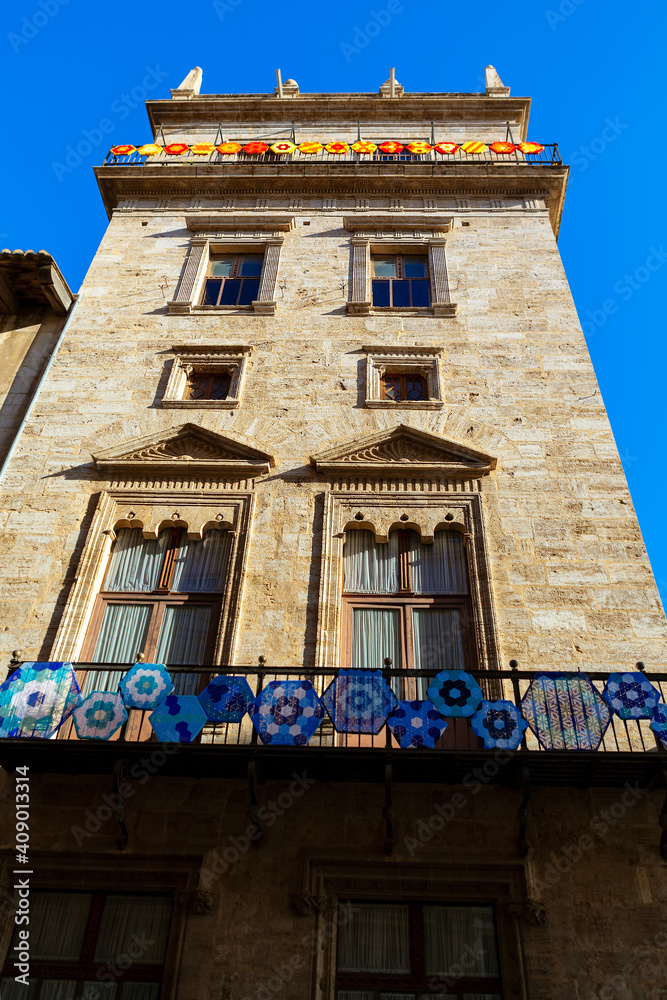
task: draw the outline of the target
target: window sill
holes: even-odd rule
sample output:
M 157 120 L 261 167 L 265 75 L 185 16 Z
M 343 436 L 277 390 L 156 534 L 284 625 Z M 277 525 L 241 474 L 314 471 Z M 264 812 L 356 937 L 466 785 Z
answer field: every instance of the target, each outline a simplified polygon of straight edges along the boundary
M 239 406 L 240 400 L 236 398 L 228 398 L 223 400 L 162 399 L 161 404 L 162 408 L 194 409 L 231 409 Z
M 264 315 L 275 315 L 277 305 L 276 301 L 255 301 L 250 305 L 219 305 L 215 306 L 203 305 L 194 305 L 190 303 L 179 303 L 172 301 L 167 302 L 168 313 L 178 315 L 203 315 L 237 313 Z
M 379 408 L 394 409 L 398 408 L 409 409 L 435 410 L 444 407 L 444 400 L 419 400 L 413 401 L 407 400 L 403 401 L 399 401 L 372 399 L 366 399 L 366 408 Z
M 369 302 L 347 302 L 347 315 L 379 315 L 394 314 L 416 316 L 454 317 L 457 313 L 457 303 L 439 303 L 429 307 L 382 307 L 374 306 Z

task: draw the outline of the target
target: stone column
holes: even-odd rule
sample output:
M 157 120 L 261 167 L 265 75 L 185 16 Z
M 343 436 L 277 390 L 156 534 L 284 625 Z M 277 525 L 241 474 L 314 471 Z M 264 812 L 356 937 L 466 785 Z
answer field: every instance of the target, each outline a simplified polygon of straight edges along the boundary
M 187 261 L 178 285 L 174 299 L 167 303 L 170 312 L 190 313 L 193 305 L 193 296 L 198 283 L 198 278 L 207 265 L 208 261 L 208 241 L 204 240 L 196 241 L 192 240 Z
M 258 298 L 252 303 L 255 313 L 275 315 L 276 307 L 275 291 L 281 250 L 283 238 L 277 238 L 267 241 L 262 272 L 258 294 Z
M 370 314 L 371 299 L 370 294 L 370 240 L 365 237 L 353 237 L 351 241 L 352 251 L 352 276 L 349 299 L 347 305 L 347 312 L 353 314 Z
M 429 240 L 429 253 L 434 315 L 445 316 L 454 316 L 456 312 L 456 304 L 451 302 L 446 260 L 446 240 L 442 238 Z

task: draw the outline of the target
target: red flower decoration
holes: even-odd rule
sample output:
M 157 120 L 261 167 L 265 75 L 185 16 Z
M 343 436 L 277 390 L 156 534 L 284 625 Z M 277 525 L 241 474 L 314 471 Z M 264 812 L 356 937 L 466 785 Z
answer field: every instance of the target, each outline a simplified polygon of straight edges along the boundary
M 523 153 L 528 155 L 541 153 L 545 147 L 539 143 L 529 142 L 520 142 L 517 148 Z
M 350 152 L 350 147 L 348 143 L 340 141 L 334 141 L 326 144 L 325 148 L 328 153 L 335 154 L 344 154 Z
M 118 145 L 111 148 L 111 153 L 114 155 L 126 155 L 130 154 L 136 150 L 136 147 L 133 145 Z
M 189 147 L 187 144 L 179 143 L 173 143 L 164 147 L 164 151 L 168 154 L 173 155 L 181 155 L 188 151 Z
M 450 155 L 455 153 L 459 150 L 460 146 L 453 142 L 441 142 L 434 147 L 437 152 L 446 155 Z
M 489 146 L 490 150 L 498 154 L 509 154 L 515 151 L 516 147 L 515 144 L 505 141 L 498 141 L 493 143 Z
M 389 154 L 395 154 L 399 153 L 404 149 L 404 145 L 396 141 L 386 141 L 379 145 L 378 148 L 381 152 Z
M 280 154 L 292 154 L 297 148 L 295 144 L 290 141 L 278 141 L 280 142 L 273 143 L 270 148 L 273 153 Z
M 236 154 L 242 150 L 242 144 L 235 142 L 224 142 L 216 146 L 218 152 L 224 155 L 231 155 Z
M 261 155 L 268 151 L 269 147 L 266 143 L 259 141 L 250 142 L 243 146 L 243 152 L 250 155 Z

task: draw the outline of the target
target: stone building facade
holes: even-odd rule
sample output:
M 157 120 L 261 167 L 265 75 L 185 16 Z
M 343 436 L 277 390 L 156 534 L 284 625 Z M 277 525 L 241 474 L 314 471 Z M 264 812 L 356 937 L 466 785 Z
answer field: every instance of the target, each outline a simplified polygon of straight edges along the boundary
M 490 71 L 485 94 L 410 94 L 392 78 L 375 94 L 302 94 L 292 80 L 270 95 L 202 95 L 195 70 L 168 99 L 146 102 L 155 143 L 191 147 L 184 154 L 116 155 L 95 170 L 110 222 L 79 293 L 79 303 L 1 484 L 3 668 L 16 648 L 22 660 L 96 662 L 111 598 L 103 595 L 111 548 L 137 528 L 148 543 L 174 532 L 193 543 L 222 530 L 227 545 L 225 586 L 206 608 L 206 631 L 191 662 L 247 670 L 263 656 L 270 668 L 321 672 L 359 665 L 354 600 L 343 600 L 345 548 L 356 531 L 380 548 L 403 532 L 398 559 L 448 532 L 464 548 L 470 582 L 464 599 L 441 604 L 461 615 L 466 668 L 492 674 L 485 691 L 498 698 L 511 692 L 511 659 L 528 671 L 628 671 L 640 660 L 654 673 L 664 669 L 667 629 L 646 552 L 556 243 L 568 172 L 553 148 L 541 154 L 330 153 L 196 154 L 197 143 L 301 142 L 497 143 L 528 141 L 529 98 L 515 98 Z M 515 755 L 452 742 L 406 765 L 383 736 L 340 748 L 334 735 L 304 750 L 252 745 L 242 725 L 235 744 L 163 745 L 148 741 L 143 728 L 123 741 L 2 741 L 2 765 L 31 767 L 34 892 L 74 893 L 79 900 L 126 893 L 168 899 L 172 914 L 160 969 L 149 948 L 119 965 L 90 951 L 80 978 L 70 962 L 36 965 L 42 978 L 69 983 L 57 1000 L 78 998 L 82 980 L 117 984 L 109 1000 L 266 1000 L 271 997 L 367 1000 L 435 994 L 552 1000 L 611 996 L 664 1000 L 667 899 L 659 821 L 664 797 L 661 751 L 650 733 L 590 754 L 540 750 L 534 739 Z M 422 979 L 345 972 L 340 955 L 353 912 L 393 905 L 410 908 L 410 947 L 421 956 Z M 428 974 L 429 929 L 447 907 L 474 910 L 494 941 L 486 967 L 460 935 L 446 970 Z M 405 598 L 393 666 L 416 665 L 416 603 Z M 154 617 L 137 650 L 150 661 L 166 648 Z M 168 614 L 168 586 L 155 588 L 150 615 Z M 34 1000 L 57 997 L 35 985 Z

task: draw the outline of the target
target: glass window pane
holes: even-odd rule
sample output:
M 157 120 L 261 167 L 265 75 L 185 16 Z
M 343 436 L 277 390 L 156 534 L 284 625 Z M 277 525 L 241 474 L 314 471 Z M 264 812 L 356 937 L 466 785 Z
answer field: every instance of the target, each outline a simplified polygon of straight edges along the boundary
M 213 277 L 223 278 L 231 276 L 233 265 L 234 255 L 225 255 L 211 258 L 209 269 L 209 274 Z
M 424 400 L 424 384 L 421 377 L 416 377 L 406 376 L 406 398 L 409 400 Z
M 380 995 L 380 1000 L 415 1000 L 415 994 L 411 993 L 381 992 Z
M 158 642 L 156 657 L 157 661 L 164 664 L 197 666 L 203 663 L 210 620 L 211 608 L 204 606 L 172 606 L 166 608 Z M 200 674 L 175 673 L 174 678 L 174 694 L 197 694 Z
M 403 259 L 403 274 L 405 278 L 425 278 L 428 276 L 427 263 L 427 258 L 424 256 L 405 256 Z
M 372 532 L 365 530 L 349 530 L 347 534 L 344 549 L 344 593 L 397 594 L 399 589 L 398 570 L 398 536 L 396 532 L 391 533 L 387 543 L 376 543 Z
M 81 953 L 93 894 L 87 893 L 33 892 L 31 896 L 30 937 L 32 959 L 36 961 L 48 961 L 52 960 L 77 961 Z
M 241 285 L 241 279 L 227 279 L 224 284 L 220 301 L 220 305 L 236 305 Z
M 229 531 L 218 529 L 212 529 L 204 533 L 203 539 L 185 539 L 177 549 L 172 587 L 173 591 L 188 593 L 213 592 L 220 590 L 224 579 L 224 574 L 231 544 L 231 536 Z
M 460 670 L 465 669 L 463 643 L 460 612 L 456 609 L 434 608 L 414 608 L 413 613 L 413 622 L 415 665 L 417 669 L 445 669 Z M 429 680 L 424 678 L 427 685 Z
M 141 528 L 121 528 L 113 544 L 111 556 L 104 584 L 102 589 L 110 592 L 123 593 L 150 593 L 158 587 L 168 536 L 168 532 L 162 532 L 158 539 L 145 539 Z
M 202 304 L 207 305 L 216 305 L 218 301 L 222 281 L 218 279 L 207 279 L 205 283 L 204 295 L 202 300 Z
M 263 255 L 259 255 L 243 255 L 240 261 L 239 274 L 244 277 L 261 277 L 263 261 Z
M 372 280 L 372 300 L 374 306 L 382 307 L 386 307 L 390 305 L 390 282 L 385 280 Z
M 412 573 L 413 591 L 417 594 L 436 594 L 465 595 L 469 593 L 467 565 L 465 549 L 461 535 L 455 531 L 439 531 L 435 533 L 433 544 L 422 543 L 416 532 L 411 533 L 409 557 Z
M 136 663 L 137 654 L 143 651 L 146 640 L 152 607 L 151 605 L 117 604 L 108 604 L 105 609 L 104 616 L 92 660 L 96 663 Z M 116 691 L 121 675 L 119 671 L 102 671 L 87 671 L 83 693 L 87 694 L 93 691 Z
M 17 982 L 13 977 L 3 977 L 0 981 L 1 996 L 3 1000 L 36 1000 L 38 993 L 38 980 L 29 978 L 27 987 L 21 983 Z
M 76 1000 L 78 993 L 78 985 L 76 980 L 43 980 L 39 996 L 39 1000 Z
M 96 980 L 92 981 L 85 981 L 83 985 L 83 989 L 80 995 L 81 1000 L 116 1000 L 118 985 L 116 982 L 103 982 Z
M 430 306 L 430 289 L 429 282 L 424 280 L 413 280 L 410 282 L 412 295 L 412 303 L 413 307 L 426 307 Z
M 337 1000 L 374 1000 L 375 996 L 374 992 L 370 991 L 348 990 L 337 990 Z
M 424 907 L 425 975 L 449 975 L 463 966 L 467 976 L 498 976 L 498 970 L 493 907 L 475 906 L 428 906 Z
M 210 394 L 210 398 L 213 399 L 223 400 L 228 397 L 230 386 L 230 377 L 227 375 L 215 375 L 211 381 Z
M 258 278 L 244 278 L 242 284 L 241 293 L 238 302 L 239 305 L 251 305 L 253 301 L 257 300 L 260 282 Z
M 383 669 L 385 658 L 391 658 L 393 668 L 401 669 L 400 622 L 400 611 L 392 609 L 357 608 L 353 610 L 352 667 L 362 669 Z
M 373 276 L 380 278 L 393 278 L 397 277 L 397 262 L 394 256 L 382 258 L 378 257 L 373 257 Z
M 410 306 L 410 282 L 407 280 L 395 280 L 391 282 L 392 286 L 392 305 L 395 307 L 406 307 Z
M 130 949 L 138 964 L 162 963 L 165 957 L 172 910 L 172 900 L 168 897 L 108 895 L 104 904 L 94 956 L 94 962 L 104 962 L 113 960 Z
M 151 983 L 127 982 L 123 984 L 121 994 L 121 1000 L 158 1000 L 160 989 L 160 983 Z
M 410 973 L 409 922 L 409 909 L 408 905 L 388 904 L 366 904 L 350 903 L 349 908 L 350 918 L 340 924 L 338 931 L 338 957 L 337 966 L 339 972 L 371 972 Z
M 400 377 L 385 377 L 384 384 L 385 398 L 391 399 L 395 401 L 400 401 L 401 397 L 401 382 Z

